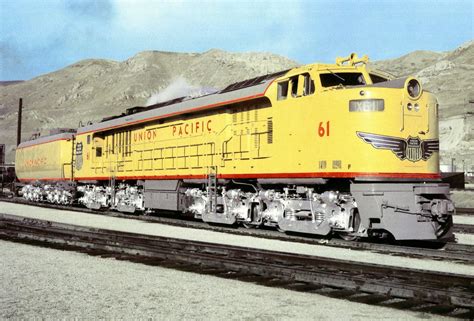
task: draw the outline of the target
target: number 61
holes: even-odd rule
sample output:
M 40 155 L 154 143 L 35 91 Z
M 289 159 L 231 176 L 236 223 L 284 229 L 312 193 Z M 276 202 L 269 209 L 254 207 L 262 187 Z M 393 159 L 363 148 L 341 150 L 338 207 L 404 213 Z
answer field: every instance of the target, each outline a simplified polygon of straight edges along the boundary
M 318 134 L 321 137 L 325 136 L 329 136 L 330 132 L 330 121 L 328 121 L 324 124 L 327 125 L 324 127 L 322 122 L 319 123 Z

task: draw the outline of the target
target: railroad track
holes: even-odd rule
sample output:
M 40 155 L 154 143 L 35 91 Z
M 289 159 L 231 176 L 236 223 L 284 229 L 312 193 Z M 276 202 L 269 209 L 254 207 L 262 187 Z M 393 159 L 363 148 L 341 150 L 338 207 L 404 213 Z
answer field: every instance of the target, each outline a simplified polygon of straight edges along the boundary
M 162 216 L 134 215 L 125 214 L 114 211 L 97 211 L 79 207 L 74 207 L 43 203 L 34 203 L 18 198 L 14 199 L 0 199 L 0 200 L 20 204 L 84 213 L 139 220 L 148 222 L 164 224 L 182 227 L 193 228 L 240 235 L 253 236 L 263 238 L 294 242 L 310 244 L 315 244 L 333 247 L 372 251 L 376 253 L 407 257 L 422 258 L 438 260 L 445 260 L 472 265 L 474 265 L 474 246 L 459 244 L 452 242 L 448 243 L 441 248 L 427 248 L 427 246 L 438 247 L 441 245 L 435 243 L 418 243 L 399 245 L 365 241 L 359 242 L 345 241 L 338 238 L 318 238 L 313 236 L 291 235 L 281 233 L 271 229 L 256 229 L 234 228 L 212 225 L 199 221 L 195 220 L 191 217 L 182 217 L 178 220 L 175 214 L 159 214 Z
M 474 208 L 456 208 L 456 213 L 460 215 L 474 215 Z
M 456 233 L 473 234 L 474 234 L 474 225 L 468 224 L 455 224 L 454 227 L 454 232 Z
M 41 220 L 21 218 L 7 215 L 0 215 L 0 239 L 83 252 L 89 254 L 173 268 L 182 270 L 259 283 L 268 286 L 276 286 L 295 290 L 322 294 L 327 296 L 347 299 L 352 301 L 464 318 L 474 318 L 474 300 L 473 293 L 474 277 L 470 276 L 378 265 L 304 255 L 279 252 L 161 237 L 147 236 L 124 232 L 81 227 Z

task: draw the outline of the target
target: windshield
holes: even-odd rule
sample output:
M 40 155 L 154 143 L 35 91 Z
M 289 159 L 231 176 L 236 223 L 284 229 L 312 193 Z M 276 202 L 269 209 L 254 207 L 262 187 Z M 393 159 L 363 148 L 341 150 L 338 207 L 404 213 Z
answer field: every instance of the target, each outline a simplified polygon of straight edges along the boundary
M 320 74 L 320 78 L 322 87 L 329 87 L 341 85 L 346 86 L 366 85 L 366 83 L 362 73 L 354 72 L 338 72 L 336 73 L 332 72 Z
M 388 81 L 388 79 L 384 77 L 378 75 L 372 74 L 370 74 L 371 79 L 373 84 L 379 83 L 382 82 Z

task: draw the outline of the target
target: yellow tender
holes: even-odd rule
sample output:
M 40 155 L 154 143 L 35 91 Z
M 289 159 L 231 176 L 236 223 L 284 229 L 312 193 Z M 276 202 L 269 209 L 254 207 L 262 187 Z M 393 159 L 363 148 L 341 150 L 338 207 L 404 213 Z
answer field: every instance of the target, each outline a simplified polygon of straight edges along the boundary
M 429 179 L 438 177 L 438 135 L 437 100 L 430 92 L 423 91 L 418 81 L 411 77 L 386 82 L 387 76 L 379 72 L 369 70 L 366 65 L 367 57 L 360 59 L 354 54 L 333 64 L 314 64 L 292 69 L 271 80 L 262 90 L 234 95 L 233 99 L 224 99 L 201 105 L 196 98 L 193 108 L 175 109 L 168 113 L 148 111 L 150 117 L 137 117 L 138 113 L 79 129 L 75 143 L 75 180 L 146 179 L 206 178 L 211 166 L 216 167 L 219 178 L 353 178 L 390 178 Z M 59 169 L 55 168 L 55 176 L 59 175 Z
M 21 143 L 18 147 L 16 153 L 16 162 L 15 166 L 17 176 L 20 181 L 56 181 L 71 180 L 72 176 L 71 165 L 72 159 L 73 137 L 73 133 L 61 133 L 59 134 L 39 138 L 34 140 Z

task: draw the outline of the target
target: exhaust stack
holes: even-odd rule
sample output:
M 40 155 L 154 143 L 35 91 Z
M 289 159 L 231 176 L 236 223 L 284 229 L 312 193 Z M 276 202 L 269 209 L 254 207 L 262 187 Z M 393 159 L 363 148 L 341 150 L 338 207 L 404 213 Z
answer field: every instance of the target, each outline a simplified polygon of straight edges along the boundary
M 17 134 L 17 147 L 21 142 L 21 136 L 22 118 L 22 98 L 20 98 L 19 101 L 18 117 Z

